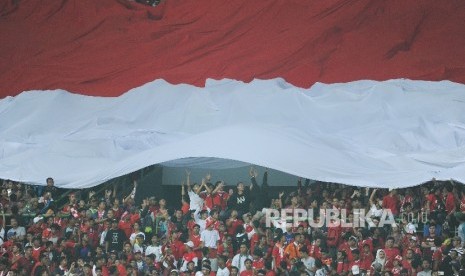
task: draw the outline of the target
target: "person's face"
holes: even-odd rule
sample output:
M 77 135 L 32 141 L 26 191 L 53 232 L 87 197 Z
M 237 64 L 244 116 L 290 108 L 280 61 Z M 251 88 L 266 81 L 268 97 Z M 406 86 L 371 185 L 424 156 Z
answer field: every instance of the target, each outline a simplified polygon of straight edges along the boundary
M 126 244 L 124 245 L 124 249 L 126 252 L 130 252 L 131 250 L 131 245 L 130 244 Z
M 385 258 L 385 252 L 384 251 L 380 251 L 379 256 L 382 260 L 383 259 Z
M 153 244 L 157 244 L 158 242 L 158 237 L 154 235 L 154 237 L 153 235 L 151 239 L 152 243 Z
M 354 239 L 350 239 L 349 241 L 349 245 L 352 247 L 354 247 L 356 243 Z
M 413 258 L 413 251 L 411 250 L 407 250 L 407 254 L 404 256 L 409 260 Z
M 11 219 L 11 223 L 10 221 L 12 228 L 16 228 L 18 225 L 18 223 L 16 219 Z
M 231 270 L 231 274 L 229 275 L 236 276 L 238 275 L 238 271 L 237 268 L 232 268 Z
M 166 204 L 166 200 L 164 199 L 160 199 L 159 204 L 161 206 L 165 206 Z
M 390 239 L 386 241 L 386 247 L 390 248 L 393 247 L 393 241 L 394 240 Z
M 47 186 L 54 186 L 54 180 L 52 179 L 47 179 Z
M 107 213 L 107 217 L 111 219 L 112 218 L 114 217 L 114 212 L 111 210 L 110 209 Z
M 194 232 L 196 235 L 199 234 L 200 230 L 200 227 L 199 226 L 195 226 L 194 228 Z
M 182 211 L 181 210 L 177 210 L 175 215 L 177 219 L 181 219 L 182 217 Z
M 244 184 L 243 183 L 239 183 L 237 186 L 237 190 L 240 192 L 243 192 L 244 190 Z
M 42 259 L 41 257 L 41 261 L 43 264 L 47 264 L 46 265 L 50 263 L 50 261 L 49 257 L 43 257 Z
M 423 269 L 429 269 L 430 265 L 428 261 L 423 261 L 422 264 Z
M 242 254 L 246 254 L 247 252 L 247 246 L 243 244 L 240 246 L 240 253 Z
M 104 202 L 100 202 L 99 204 L 99 208 L 101 209 L 105 209 L 106 206 Z
M 138 223 L 136 223 L 138 222 L 134 223 L 133 227 L 135 231 L 139 231 L 140 227 Z
M 31 256 L 32 254 L 32 248 L 26 248 L 25 251 L 25 255 L 27 256 Z
M 195 268 L 195 264 L 193 262 L 189 262 L 187 266 L 188 270 L 193 271 Z
M 247 270 L 253 269 L 252 268 L 252 262 L 250 261 L 246 261 L 245 264 Z
M 353 214 L 349 214 L 348 216 L 348 220 L 351 222 L 353 222 L 354 217 Z
M 298 198 L 299 197 L 296 196 L 292 197 L 291 202 L 291 203 L 295 205 L 298 204 Z
M 429 230 L 430 235 L 434 235 L 435 233 L 435 226 L 431 226 L 430 225 Z

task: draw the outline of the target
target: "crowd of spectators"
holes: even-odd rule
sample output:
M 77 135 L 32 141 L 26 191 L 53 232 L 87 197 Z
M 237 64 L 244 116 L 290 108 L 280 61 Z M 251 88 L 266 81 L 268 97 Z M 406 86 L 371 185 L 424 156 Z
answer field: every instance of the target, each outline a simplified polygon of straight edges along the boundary
M 461 183 L 432 181 L 423 185 L 406 189 L 374 189 L 353 187 L 332 183 L 312 183 L 299 180 L 293 191 L 273 193 L 268 184 L 268 172 L 264 172 L 259 186 L 257 170 L 250 168 L 250 183 L 241 183 L 229 188 L 221 179 L 213 183 L 211 174 L 193 184 L 188 170 L 177 201 L 169 204 L 161 194 L 135 202 L 138 182 L 134 181 L 132 191 L 124 195 L 117 192 L 116 187 L 97 193 L 93 189 L 68 193 L 63 204 L 56 204 L 63 191 L 56 188 L 52 178 L 48 178 L 45 186 L 38 187 L 3 180 L 0 199 L 1 217 L 0 244 L 1 248 L 0 275 L 197 275 L 239 276 L 261 275 L 410 275 L 465 275 L 464 243 L 465 239 L 465 190 Z M 333 224 L 316 227 L 305 216 L 293 225 L 282 227 L 277 220 L 270 224 L 266 209 L 280 210 L 284 208 L 314 210 L 313 220 L 320 220 L 319 209 L 347 209 L 347 223 L 354 220 L 352 210 L 360 209 L 371 210 L 371 217 L 375 225 L 346 226 Z M 379 225 L 383 211 L 389 209 L 397 224 Z

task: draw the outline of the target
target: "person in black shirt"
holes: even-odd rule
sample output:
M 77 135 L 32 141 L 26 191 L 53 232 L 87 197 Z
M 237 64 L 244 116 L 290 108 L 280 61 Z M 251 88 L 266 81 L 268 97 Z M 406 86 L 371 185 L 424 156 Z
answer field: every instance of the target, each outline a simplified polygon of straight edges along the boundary
M 245 186 L 242 182 L 239 182 L 236 188 L 237 192 L 233 193 L 228 201 L 228 203 L 230 210 L 237 210 L 239 218 L 243 216 L 242 215 L 248 212 L 249 212 L 251 200 L 250 193 L 249 194 L 250 186 L 247 190 Z
M 118 221 L 114 218 L 111 222 L 111 227 L 108 231 L 105 237 L 105 245 L 106 253 L 107 253 L 113 250 L 120 251 L 122 251 L 124 242 L 128 239 L 127 238 L 123 230 L 119 229 L 118 226 Z

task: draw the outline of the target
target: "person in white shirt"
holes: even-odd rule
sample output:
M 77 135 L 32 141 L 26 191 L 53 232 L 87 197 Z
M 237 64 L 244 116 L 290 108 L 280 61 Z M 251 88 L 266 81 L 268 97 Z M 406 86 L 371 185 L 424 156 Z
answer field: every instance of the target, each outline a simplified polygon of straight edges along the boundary
M 246 270 L 245 261 L 248 259 L 252 260 L 253 258 L 252 256 L 248 254 L 248 249 L 247 244 L 244 243 L 240 245 L 240 252 L 233 257 L 232 262 L 232 266 L 234 266 L 238 268 L 240 273 L 245 270 Z
M 204 200 L 200 195 L 202 189 L 205 183 L 205 182 L 204 178 L 202 181 L 202 185 L 194 184 L 191 188 L 190 181 L 190 171 L 186 171 L 187 182 L 187 186 L 188 194 L 190 202 L 190 210 L 198 211 L 202 209 L 204 204 Z
M 429 260 L 425 259 L 424 259 L 422 263 L 422 267 L 423 271 L 417 273 L 417 276 L 430 276 L 432 275 L 431 264 Z
M 209 276 L 211 272 L 211 267 L 207 265 L 206 265 L 202 266 L 202 267 L 201 271 L 197 271 L 195 275 L 196 276 Z
M 18 225 L 18 222 L 16 218 L 11 218 L 11 227 L 7 232 L 7 236 L 8 240 L 13 239 L 17 242 L 22 242 L 24 239 L 26 235 L 26 231 L 24 227 Z
M 217 250 L 220 239 L 219 232 L 215 229 L 213 228 L 214 224 L 214 222 L 213 221 L 209 221 L 206 225 L 206 229 L 205 230 L 201 232 L 201 238 L 200 236 L 201 246 L 202 248 L 206 247 L 209 251 L 209 255 L 208 257 L 211 265 L 210 267 L 210 271 L 216 271 L 217 269 Z
M 136 238 L 139 234 L 143 235 L 144 241 L 145 239 L 145 235 L 144 233 L 140 231 L 140 224 L 137 222 L 136 221 L 133 225 L 133 233 L 131 234 L 129 239 L 132 245 L 134 245 Z
M 163 254 L 162 251 L 162 247 L 159 243 L 159 240 L 157 236 L 155 235 L 153 235 L 151 240 L 151 244 L 148 246 L 147 247 L 145 251 L 145 256 L 152 255 L 156 256 L 155 257 L 155 262 L 160 262 L 162 258 Z
M 301 260 L 304 265 L 305 265 L 307 273 L 310 275 L 314 275 L 315 271 L 316 271 L 315 264 L 315 259 L 312 257 L 308 255 L 308 249 L 305 247 L 303 247 L 299 250 L 301 255 Z
M 201 232 L 201 236 L 200 239 L 201 243 L 201 247 L 206 247 L 212 250 L 212 249 L 216 251 L 218 243 L 220 239 L 220 238 L 219 234 L 217 230 L 213 229 L 213 223 L 211 222 L 206 225 L 206 229 Z
M 208 211 L 206 210 L 201 210 L 200 212 L 196 211 L 194 214 L 194 219 L 197 225 L 198 224 L 200 227 L 200 232 L 204 232 L 202 231 L 206 229 L 207 220 L 208 216 Z
M 229 270 L 226 266 L 226 256 L 219 256 L 218 259 L 218 267 L 217 271 L 216 276 L 228 276 L 230 275 L 230 271 Z

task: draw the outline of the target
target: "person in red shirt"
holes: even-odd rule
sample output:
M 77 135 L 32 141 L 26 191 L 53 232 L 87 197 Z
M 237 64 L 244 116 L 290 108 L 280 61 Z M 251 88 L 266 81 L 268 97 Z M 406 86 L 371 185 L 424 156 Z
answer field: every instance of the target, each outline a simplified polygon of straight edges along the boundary
M 400 255 L 399 249 L 395 247 L 394 246 L 394 238 L 390 237 L 388 237 L 386 241 L 385 247 L 384 250 L 386 256 L 387 262 L 391 264 L 392 267 L 392 263 L 397 255 Z M 387 263 L 386 265 L 388 265 Z
M 50 266 L 51 261 L 48 255 L 44 253 L 40 255 L 40 261 L 36 263 L 32 269 L 31 274 L 32 275 L 42 275 L 42 274 L 38 274 L 40 270 L 43 273 L 44 271 L 49 273 L 46 275 L 51 275 Z
M 327 237 L 327 245 L 328 247 L 337 248 L 340 242 L 340 238 L 342 233 L 342 229 L 340 225 L 341 224 L 336 224 L 332 222 L 331 223 L 328 228 Z
M 246 259 L 244 263 L 245 265 L 245 270 L 243 270 L 240 274 L 240 276 L 253 276 L 254 274 L 253 265 L 253 261 L 250 259 Z
M 403 258 L 402 263 L 402 267 L 408 271 L 408 275 L 415 275 L 417 269 L 413 268 L 412 263 L 414 255 L 414 251 L 412 249 L 408 249 L 407 251 L 406 249 L 406 254 Z
M 418 240 L 416 236 L 411 236 L 408 242 L 404 243 L 403 245 L 402 256 L 405 258 L 409 250 L 410 250 L 414 251 L 412 252 L 420 256 L 422 256 L 422 252 L 420 248 L 418 246 Z
M 335 268 L 337 275 L 347 275 L 349 271 L 349 265 L 347 261 L 346 254 L 344 251 L 338 251 L 337 254 L 336 262 L 335 266 L 336 266 Z
M 206 225 L 211 223 L 213 225 L 213 229 L 218 230 L 221 223 L 219 220 L 219 212 L 217 209 L 213 209 L 210 211 L 210 215 L 206 220 Z
M 358 241 L 356 237 L 352 236 L 351 236 L 348 241 L 345 248 L 341 248 L 340 250 L 347 250 L 345 251 L 347 254 L 347 259 L 349 263 L 353 261 L 354 259 L 354 257 L 352 253 L 353 251 L 358 250 L 359 253 L 360 251 L 360 250 L 358 246 Z
M 321 252 L 320 248 L 321 242 L 321 238 L 315 238 L 315 239 L 312 244 L 308 248 L 309 256 L 310 256 L 316 259 L 321 259 Z
M 230 219 L 229 217 L 226 221 L 226 227 L 228 230 L 228 234 L 232 236 L 235 236 L 236 234 L 236 229 L 239 225 L 243 225 L 243 222 L 236 217 L 238 217 L 238 213 L 236 210 L 232 210 L 231 212 Z
M 438 188 L 434 188 L 430 190 L 429 194 L 426 195 L 426 209 L 432 212 L 436 210 L 439 204 L 441 193 L 441 192 Z
M 396 216 L 399 214 L 399 202 L 397 194 L 397 191 L 394 189 L 390 191 L 388 195 L 387 195 L 383 198 L 383 202 L 382 207 L 385 209 L 390 209 L 393 215 Z
M 433 270 L 435 271 L 439 270 L 439 267 L 442 261 L 444 256 L 442 246 L 441 248 L 442 242 L 442 240 L 438 237 L 436 237 L 433 242 L 434 244 L 434 249 L 432 249 L 433 253 L 432 255 L 433 265 Z
M 213 198 L 213 203 L 214 207 L 221 211 L 225 211 L 227 206 L 227 204 L 229 197 L 229 193 L 225 192 L 224 189 L 224 182 L 220 181 L 216 182 L 216 187 L 214 191 L 213 192 L 214 197 Z
M 443 189 L 443 196 L 445 204 L 446 214 L 449 215 L 453 214 L 454 213 L 456 209 L 455 198 L 454 194 L 452 193 L 453 189 L 452 185 L 448 184 L 450 185 L 446 185 Z
M 459 208 L 460 206 L 460 211 L 461 213 L 465 213 L 465 189 L 462 189 L 461 192 L 460 203 Z
M 255 271 L 262 269 L 263 269 L 265 264 L 265 260 L 263 258 L 263 253 L 261 250 L 257 249 L 258 250 L 253 251 L 252 258 L 253 256 L 253 261 L 252 266 Z
M 274 247 L 272 251 L 272 255 L 274 267 L 272 268 L 275 270 L 279 267 L 282 261 L 286 261 L 286 257 L 284 253 L 286 238 L 283 234 L 279 234 L 278 235 L 275 239 L 275 243 Z
M 361 261 L 359 255 L 360 255 L 360 251 L 357 249 L 352 251 L 352 255 L 353 259 L 349 264 L 349 271 L 350 271 L 355 275 L 357 275 L 361 273 Z
M 363 246 L 363 250 L 360 257 L 361 262 L 360 267 L 361 270 L 365 271 L 365 272 L 370 270 L 371 265 L 374 260 L 374 258 L 371 250 L 369 244 L 364 244 Z
M 181 233 L 173 233 L 171 237 L 170 243 L 170 247 L 175 258 L 178 260 L 182 258 L 186 247 L 184 243 L 183 242 L 179 240 L 179 234 Z
M 189 237 L 189 240 L 193 242 L 194 246 L 193 248 L 193 252 L 195 252 L 198 258 L 201 259 L 202 257 L 201 244 L 200 237 L 201 239 L 200 232 L 200 226 L 197 224 L 195 224 L 193 228 L 193 230 Z
M 226 257 L 230 259 L 232 259 L 234 256 L 235 255 L 233 247 L 232 238 L 231 236 L 227 235 L 226 236 L 226 240 L 219 244 L 217 252 L 218 252 L 218 254 Z
M 181 271 L 184 272 L 188 270 L 187 265 L 188 263 L 192 261 L 195 263 L 196 263 L 198 262 L 198 258 L 195 252 L 193 252 L 194 243 L 191 241 L 187 241 L 189 242 L 185 243 L 185 252 L 183 255 L 182 260 L 182 264 Z
M 402 257 L 399 255 L 398 255 L 394 258 L 393 263 L 393 268 L 391 270 L 391 274 L 394 276 L 400 276 L 400 274 L 403 269 L 402 265 L 401 267 L 402 261 Z

